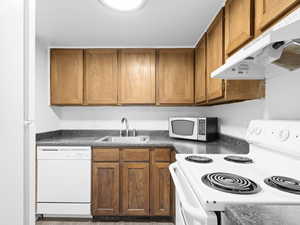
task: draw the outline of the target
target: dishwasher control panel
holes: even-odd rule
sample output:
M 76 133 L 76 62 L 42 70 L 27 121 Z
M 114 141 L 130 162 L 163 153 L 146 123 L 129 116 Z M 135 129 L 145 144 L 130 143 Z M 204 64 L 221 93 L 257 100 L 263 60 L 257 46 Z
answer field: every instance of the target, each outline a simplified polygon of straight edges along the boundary
M 91 160 L 91 147 L 84 147 L 60 146 L 55 146 L 51 147 L 47 146 L 48 147 L 38 147 L 37 150 L 37 158 L 38 160 L 47 159 L 82 159 Z

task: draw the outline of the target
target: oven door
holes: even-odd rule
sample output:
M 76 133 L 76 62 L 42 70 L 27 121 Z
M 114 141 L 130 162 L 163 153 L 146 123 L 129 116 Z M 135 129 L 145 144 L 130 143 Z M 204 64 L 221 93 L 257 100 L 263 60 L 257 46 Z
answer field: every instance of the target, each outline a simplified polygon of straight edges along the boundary
M 188 182 L 178 167 L 178 165 L 175 161 L 175 163 L 171 164 L 169 168 L 176 190 L 176 225 L 217 225 L 218 223 L 216 214 L 213 212 L 207 212 L 201 205 Z
M 198 119 L 196 118 L 170 118 L 169 121 L 169 135 L 170 137 L 186 139 L 197 140 L 198 138 Z

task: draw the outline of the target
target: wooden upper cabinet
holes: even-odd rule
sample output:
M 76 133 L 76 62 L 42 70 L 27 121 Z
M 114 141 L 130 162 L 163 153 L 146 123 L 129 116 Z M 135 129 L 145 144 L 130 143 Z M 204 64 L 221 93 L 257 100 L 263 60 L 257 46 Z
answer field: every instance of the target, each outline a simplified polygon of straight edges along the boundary
M 150 175 L 149 167 L 149 163 L 121 163 L 122 176 L 121 188 L 122 200 L 121 215 L 126 216 L 150 216 L 150 201 L 149 194 L 150 187 L 149 173 Z
M 84 103 L 88 105 L 100 105 L 105 104 L 109 105 L 117 104 L 117 77 L 118 73 L 117 58 L 117 50 L 103 49 L 90 49 L 85 51 L 85 88 L 85 94 Z
M 207 32 L 207 100 L 214 100 L 220 98 L 224 96 L 223 86 L 224 84 L 222 79 L 211 78 L 211 73 L 218 68 L 223 65 L 224 61 L 224 10 L 221 10 L 215 19 L 210 27 Z
M 51 49 L 51 60 L 50 64 L 51 76 L 51 105 L 79 105 L 83 103 L 83 50 L 73 49 Z
M 194 50 L 192 49 L 159 49 L 158 68 L 158 104 L 194 104 Z
M 155 50 L 143 49 L 130 49 L 126 50 L 120 50 L 120 67 L 119 90 L 119 104 L 155 104 L 155 90 Z
M 256 17 L 255 19 L 256 25 L 255 25 L 257 33 L 259 34 L 259 33 L 267 28 L 290 10 L 298 4 L 300 3 L 300 1 L 298 0 L 257 0 L 255 1 L 256 7 L 256 11 L 255 13 Z
M 117 215 L 119 215 L 119 178 L 119 163 L 100 163 L 96 162 L 98 163 L 93 163 L 93 175 L 92 198 L 92 212 L 93 216 Z
M 207 75 L 206 66 L 206 35 L 204 35 L 204 36 L 200 41 L 195 50 L 195 103 L 201 103 L 206 102 L 207 98 L 206 97 L 206 79 Z
M 228 56 L 244 44 L 253 38 L 254 34 L 254 20 L 253 16 L 254 10 L 254 0 L 227 0 L 225 7 L 225 45 L 226 55 Z

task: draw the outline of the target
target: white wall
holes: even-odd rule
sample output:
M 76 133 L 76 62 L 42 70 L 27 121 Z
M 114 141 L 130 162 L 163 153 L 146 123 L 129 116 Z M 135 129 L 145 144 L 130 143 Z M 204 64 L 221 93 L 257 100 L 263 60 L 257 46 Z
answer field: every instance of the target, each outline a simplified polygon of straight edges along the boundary
M 23 225 L 23 179 L 24 163 L 23 159 L 24 155 L 23 146 L 24 124 L 24 114 L 23 105 L 24 91 L 23 87 L 24 81 L 24 0 L 10 0 L 8 1 L 0 1 L 0 25 L 1 29 L 0 42 L 0 75 L 1 79 L 0 86 L 0 100 L 1 104 L 0 111 L 0 142 L 1 146 L 0 169 L 1 184 L 0 191 L 0 224 Z
M 266 115 L 268 119 L 279 119 L 296 120 L 300 120 L 300 70 L 293 72 L 288 72 L 281 70 L 275 71 L 271 70 L 269 73 L 275 77 L 267 80 L 266 105 Z
M 255 100 L 253 101 L 249 101 L 238 103 L 214 106 L 208 108 L 207 113 L 209 116 L 218 117 L 219 119 L 219 127 L 220 133 L 241 138 L 245 137 L 247 127 L 250 121 L 254 119 L 264 119 L 265 101 L 263 100 Z
M 211 116 L 216 116 L 220 118 L 220 132 L 229 135 L 244 138 L 246 133 L 246 130 L 250 120 L 257 119 L 269 119 L 296 120 L 300 120 L 300 71 L 292 72 L 288 72 L 285 70 L 272 68 L 268 68 L 268 77 L 266 81 L 266 98 L 262 100 L 256 100 L 238 103 L 217 106 L 211 107 L 207 109 L 207 114 Z
M 36 101 L 36 128 L 38 133 L 43 132 L 59 129 L 59 123 L 60 121 L 56 111 L 55 112 L 55 107 L 49 107 L 50 97 L 50 92 L 49 85 L 50 81 L 49 72 L 49 57 L 47 44 L 42 41 L 38 39 L 36 43 Z
M 168 118 L 174 116 L 206 116 L 205 107 L 167 107 L 145 106 L 123 106 L 121 107 L 63 107 L 59 109 L 60 128 L 63 129 L 120 129 L 121 125 L 120 121 L 122 117 L 128 117 L 130 128 L 145 130 L 168 130 Z

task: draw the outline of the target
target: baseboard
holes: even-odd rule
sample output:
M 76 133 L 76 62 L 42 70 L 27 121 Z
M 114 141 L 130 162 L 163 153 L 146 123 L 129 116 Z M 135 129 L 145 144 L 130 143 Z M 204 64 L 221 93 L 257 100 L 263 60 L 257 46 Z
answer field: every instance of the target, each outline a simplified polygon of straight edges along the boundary
M 95 216 L 94 218 L 93 216 L 93 221 L 97 221 L 102 222 L 107 221 L 120 222 L 118 221 L 136 222 L 173 222 L 173 217 L 171 216 Z

